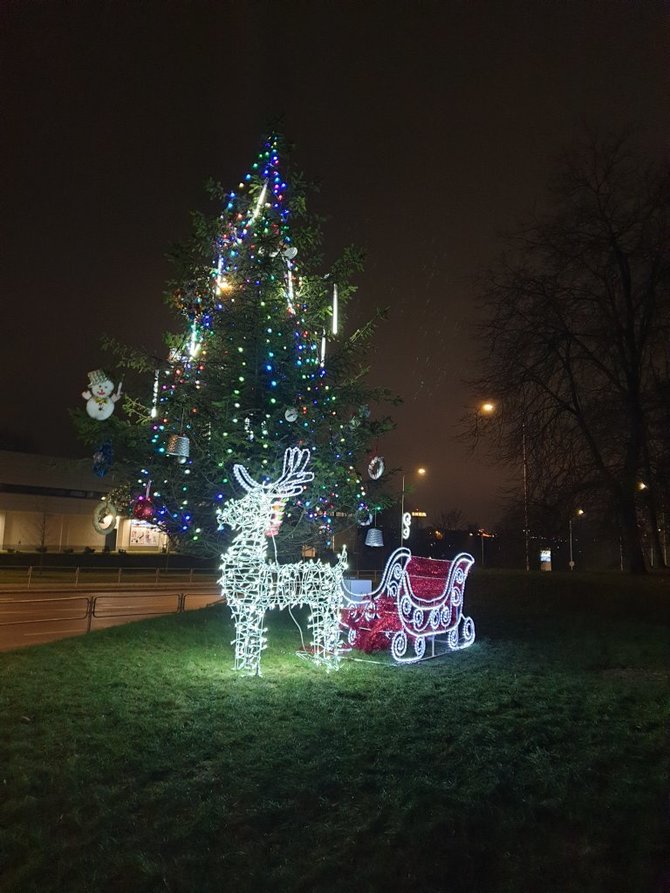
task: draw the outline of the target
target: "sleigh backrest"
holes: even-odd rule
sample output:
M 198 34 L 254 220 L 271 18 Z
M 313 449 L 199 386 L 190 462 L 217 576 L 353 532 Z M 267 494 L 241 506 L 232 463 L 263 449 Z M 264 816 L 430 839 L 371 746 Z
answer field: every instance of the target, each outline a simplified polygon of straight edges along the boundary
M 420 597 L 440 596 L 443 592 L 452 566 L 452 560 L 440 560 L 413 556 L 407 565 L 406 571 L 409 578 L 412 591 Z

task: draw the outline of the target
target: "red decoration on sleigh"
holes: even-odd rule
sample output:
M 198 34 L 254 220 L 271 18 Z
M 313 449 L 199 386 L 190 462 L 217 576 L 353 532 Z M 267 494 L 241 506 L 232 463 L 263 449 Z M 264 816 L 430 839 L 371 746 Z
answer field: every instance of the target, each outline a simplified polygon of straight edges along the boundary
M 419 661 L 425 657 L 427 641 L 431 646 L 431 657 L 436 655 L 436 644 L 445 643 L 448 651 L 459 650 L 473 644 L 475 637 L 475 627 L 472 618 L 463 615 L 463 600 L 466 578 L 474 560 L 469 554 L 461 553 L 451 561 L 444 561 L 413 557 L 408 549 L 402 547 L 394 552 L 387 563 L 380 586 L 372 593 L 359 602 L 349 599 L 350 603 L 342 615 L 342 624 L 345 628 L 349 645 L 368 653 L 390 648 L 395 661 L 406 663 Z M 413 651 L 407 651 L 411 644 Z

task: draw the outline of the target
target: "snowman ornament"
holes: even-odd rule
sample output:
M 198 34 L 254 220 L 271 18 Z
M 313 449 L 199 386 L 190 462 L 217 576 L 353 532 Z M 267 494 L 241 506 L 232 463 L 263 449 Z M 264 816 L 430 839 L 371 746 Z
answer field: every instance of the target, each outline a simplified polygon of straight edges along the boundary
M 95 370 L 88 373 L 89 381 L 89 389 L 81 393 L 86 402 L 86 413 L 92 418 L 100 421 L 108 419 L 114 411 L 114 405 L 121 395 L 121 384 L 120 382 L 116 393 L 112 393 L 114 389 L 114 385 L 103 370 Z

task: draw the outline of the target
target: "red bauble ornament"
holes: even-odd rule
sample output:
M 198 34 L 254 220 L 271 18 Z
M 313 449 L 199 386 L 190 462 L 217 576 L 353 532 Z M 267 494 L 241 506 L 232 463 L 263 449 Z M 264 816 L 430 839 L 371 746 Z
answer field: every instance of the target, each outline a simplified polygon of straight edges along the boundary
M 154 507 L 149 497 L 140 495 L 137 499 L 133 508 L 133 515 L 136 519 L 144 521 L 151 521 L 154 515 Z

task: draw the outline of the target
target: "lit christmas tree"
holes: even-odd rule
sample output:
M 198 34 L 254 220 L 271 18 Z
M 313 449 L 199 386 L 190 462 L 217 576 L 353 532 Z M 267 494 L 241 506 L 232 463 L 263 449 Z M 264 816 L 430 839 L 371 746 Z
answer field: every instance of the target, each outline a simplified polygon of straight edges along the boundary
M 284 505 L 277 505 L 277 527 L 267 532 L 299 545 L 329 546 L 335 530 L 369 518 L 371 510 L 383 503 L 379 481 L 363 479 L 378 436 L 390 427 L 390 418 L 373 419 L 370 406 L 389 395 L 365 386 L 365 358 L 374 327 L 372 322 L 348 336 L 342 334 L 346 307 L 355 291 L 349 278 L 361 265 L 359 253 L 349 248 L 326 275 L 317 269 L 320 262 L 320 227 L 308 213 L 299 176 L 289 185 L 281 172 L 279 136 L 269 137 L 255 164 L 234 192 L 214 190 L 224 209 L 214 220 L 196 215 L 193 239 L 174 254 L 179 273 L 168 296 L 182 323 L 181 334 L 169 338 L 169 359 L 155 368 L 152 406 L 127 394 L 124 400 L 127 420 L 115 416 L 107 422 L 92 423 L 81 414 L 78 424 L 83 437 L 93 444 L 103 433 L 113 441 L 121 459 L 140 468 L 123 491 L 109 494 L 118 508 L 161 526 L 184 551 L 219 553 L 222 544 L 214 513 L 236 492 L 231 466 L 241 462 L 259 479 L 278 474 L 286 447 L 309 447 L 315 480 L 301 500 L 293 501 L 281 525 Z M 123 366 L 147 373 L 156 363 L 116 345 Z

